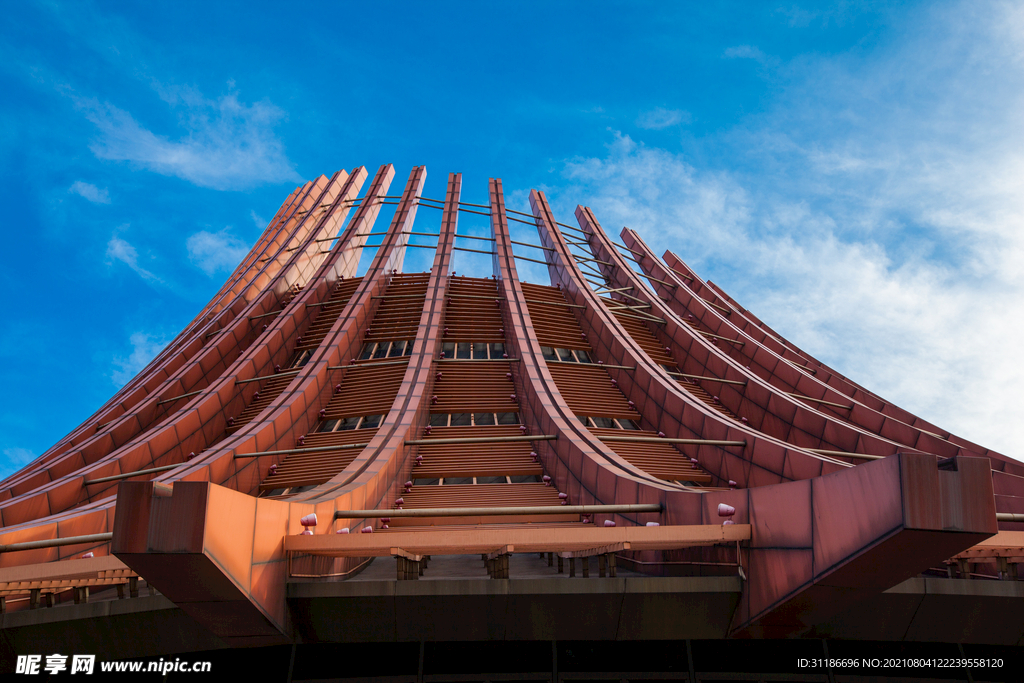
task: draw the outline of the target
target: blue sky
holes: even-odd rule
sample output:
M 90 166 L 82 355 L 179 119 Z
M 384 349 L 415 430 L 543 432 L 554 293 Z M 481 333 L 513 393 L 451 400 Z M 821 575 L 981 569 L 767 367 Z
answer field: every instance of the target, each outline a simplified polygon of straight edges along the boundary
M 449 171 L 463 172 L 465 201 L 485 201 L 488 177 L 501 177 L 511 206 L 523 208 L 529 188 L 543 188 L 564 223 L 577 203 L 590 205 L 607 231 L 633 226 L 660 253 L 669 247 L 797 345 L 889 400 L 965 437 L 1018 458 L 1024 413 L 1017 391 L 1022 381 L 1024 158 L 1024 11 L 1011 3 L 530 3 L 312 4 L 296 9 L 250 3 L 40 3 L 8 3 L 0 33 L 0 192 L 4 248 L 0 280 L 10 299 L 0 330 L 0 477 L 48 449 L 100 406 L 186 324 L 216 291 L 296 184 L 340 169 L 394 163 L 401 183 L 413 165 L 427 165 L 427 195 L 441 198 Z

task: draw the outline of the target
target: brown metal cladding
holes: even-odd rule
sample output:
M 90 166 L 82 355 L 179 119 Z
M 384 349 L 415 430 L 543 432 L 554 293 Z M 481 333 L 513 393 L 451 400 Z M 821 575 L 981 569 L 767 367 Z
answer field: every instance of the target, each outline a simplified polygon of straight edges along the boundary
M 296 350 L 314 349 L 318 348 L 355 292 L 362 278 L 351 278 L 339 281 L 329 299 L 321 305 L 313 307 L 314 317 L 312 322 L 302 335 L 302 343 L 296 345 Z
M 429 479 L 445 477 L 469 477 L 542 475 L 543 471 L 539 463 L 534 462 L 531 456 L 533 445 L 529 441 L 492 443 L 419 445 L 417 454 L 423 456 L 422 465 L 412 467 L 411 476 L 418 479 Z M 434 427 L 428 438 L 445 438 L 519 436 L 521 432 L 518 425 L 476 426 Z
M 494 280 L 473 278 L 455 277 L 449 282 L 449 298 L 446 309 L 444 341 L 497 342 L 504 342 L 505 338 L 501 313 L 498 285 Z
M 570 408 L 578 415 L 626 418 L 640 420 L 640 414 L 628 405 L 626 397 L 613 385 L 607 371 L 598 367 L 567 363 L 549 363 L 548 368 L 551 375 Z
M 691 463 L 688 456 L 678 450 L 670 443 L 607 441 L 609 447 L 629 462 L 648 473 L 666 480 L 690 481 L 700 485 L 710 485 L 713 477 Z M 590 427 L 590 431 L 600 438 L 607 436 L 620 437 L 624 435 L 643 437 L 657 437 L 656 432 L 638 431 L 626 431 L 615 429 Z M 691 447 L 695 455 L 697 451 L 695 445 Z
M 333 452 L 294 453 L 287 456 L 274 473 L 269 475 L 260 485 L 260 489 L 264 490 L 320 484 L 329 480 L 351 463 L 361 450 L 357 447 Z M 307 436 L 303 446 L 307 448 L 368 443 L 377 432 L 377 428 L 321 433 L 314 433 Z
M 485 361 L 468 361 L 437 362 L 433 391 L 433 395 L 437 397 L 437 401 L 431 408 L 432 412 L 462 413 L 467 412 L 514 412 L 518 410 L 517 401 L 510 398 L 515 392 L 515 384 L 507 376 L 512 370 L 512 363 Z
M 467 484 L 436 486 L 414 486 L 410 493 L 403 494 L 404 508 L 449 508 L 557 506 L 561 503 L 557 489 L 538 482 L 513 484 Z M 579 515 L 546 515 L 533 517 L 525 516 L 396 518 L 389 523 L 395 527 L 410 526 L 423 526 L 428 524 L 449 525 L 544 522 L 579 522 Z
M 562 292 L 557 288 L 521 282 L 523 292 L 528 306 L 534 332 L 541 345 L 556 348 L 579 349 L 590 350 L 590 345 L 583 336 L 581 331 Z M 550 304 L 565 304 L 564 308 L 560 305 Z M 536 302 L 551 302 L 546 304 Z

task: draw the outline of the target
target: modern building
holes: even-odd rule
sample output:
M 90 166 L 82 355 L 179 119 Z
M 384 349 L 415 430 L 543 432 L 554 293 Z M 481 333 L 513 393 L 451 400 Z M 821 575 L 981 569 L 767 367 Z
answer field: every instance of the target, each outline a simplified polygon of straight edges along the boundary
M 1024 464 L 954 435 L 899 408 L 799 350 L 670 251 L 658 258 L 632 229 L 611 238 L 588 207 L 557 221 L 543 192 L 530 192 L 531 212 L 507 210 L 500 180 L 490 179 L 488 204 L 462 203 L 462 177 L 450 174 L 445 197 L 423 197 L 426 168 L 417 166 L 396 188 L 391 165 L 323 176 L 294 190 L 236 271 L 179 336 L 88 420 L 0 487 L 0 667 L 11 673 L 19 656 L 95 654 L 98 660 L 213 661 L 214 673 L 252 671 L 268 680 L 868 680 L 868 676 L 902 675 L 906 680 L 1010 680 L 1024 632 L 1024 590 L 1015 570 L 1024 553 Z M 453 271 L 453 258 L 464 253 L 491 265 L 473 278 Z M 529 267 L 550 280 L 531 284 L 518 274 Z M 429 269 L 402 268 L 418 259 Z

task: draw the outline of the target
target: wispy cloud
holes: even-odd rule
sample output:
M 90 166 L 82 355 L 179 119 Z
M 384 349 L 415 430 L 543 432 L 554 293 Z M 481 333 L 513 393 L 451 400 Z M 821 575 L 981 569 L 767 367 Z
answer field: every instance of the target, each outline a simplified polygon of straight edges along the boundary
M 130 337 L 129 341 L 133 349 L 128 357 L 114 356 L 113 361 L 114 369 L 111 378 L 113 383 L 119 388 L 123 386 L 145 368 L 148 363 L 166 346 L 167 342 L 164 338 L 141 332 L 135 332 Z
M 251 210 L 251 217 L 256 227 L 261 231 L 265 230 L 270 222 L 261 216 L 257 214 L 255 210 Z
M 749 45 L 740 45 L 728 48 L 723 52 L 723 57 L 733 59 L 751 59 L 760 62 L 765 62 L 766 56 L 758 47 Z
M 1018 399 L 1024 368 L 1019 361 L 1024 333 L 1024 131 L 1018 123 L 1024 101 L 1024 9 L 1014 4 L 962 4 L 923 7 L 905 16 L 899 40 L 872 51 L 799 59 L 784 68 L 781 92 L 765 114 L 753 117 L 715 143 L 744 170 L 714 171 L 697 168 L 684 157 L 617 137 L 605 157 L 574 160 L 566 166 L 568 198 L 586 197 L 609 232 L 626 225 L 637 228 L 659 254 L 670 248 L 793 342 L 866 387 L 941 427 L 1019 459 L 1024 456 L 1019 444 L 1024 408 Z M 741 45 L 731 56 L 761 58 L 761 51 Z
M 659 107 L 652 110 L 641 113 L 636 121 L 636 125 L 642 128 L 658 130 L 681 124 L 689 123 L 691 119 L 691 115 L 687 112 L 682 110 L 672 110 Z
M 217 233 L 202 231 L 195 233 L 187 238 L 186 243 L 190 261 L 210 276 L 220 270 L 230 271 L 238 265 L 248 252 L 249 248 L 241 239 L 228 233 L 227 228 Z
M 11 473 L 20 469 L 31 462 L 37 457 L 35 453 L 28 449 L 19 447 L 3 448 L 3 457 L 0 461 L 0 478 L 4 478 Z
M 785 90 L 769 113 L 752 118 L 716 143 L 735 157 L 742 171 L 703 170 L 677 154 L 640 145 L 620 134 L 604 157 L 574 159 L 564 169 L 571 186 L 562 190 L 568 200 L 585 197 L 607 229 L 616 235 L 623 224 L 637 229 L 659 253 L 670 248 L 796 344 L 863 385 L 916 414 L 977 443 L 1020 458 L 1024 408 L 1017 399 L 1024 369 L 1017 361 L 1024 349 L 1024 176 L 1024 131 L 1018 124 L 1024 98 L 1024 11 L 1012 5 L 962 5 L 924 10 L 909 18 L 906 39 L 870 55 L 843 55 L 788 65 Z
M 300 179 L 284 151 L 284 147 L 273 129 L 285 116 L 283 111 L 268 102 L 243 103 L 234 92 L 214 100 L 207 99 L 193 89 L 165 89 L 161 90 L 161 97 L 179 111 L 181 133 L 177 138 L 153 132 L 142 125 L 129 113 L 110 103 L 87 98 L 74 98 L 89 120 L 97 126 L 99 137 L 91 146 L 93 153 L 101 159 L 130 162 L 141 168 L 165 175 L 178 177 L 200 186 L 221 190 L 244 189 L 270 182 L 295 181 Z
M 114 235 L 112 236 L 107 245 L 106 257 L 110 263 L 113 260 L 119 261 L 127 265 L 141 277 L 147 280 L 157 282 L 163 282 L 160 278 L 140 266 L 138 262 L 138 254 L 136 249 L 128 242 Z
M 101 204 L 110 204 L 110 199 L 108 189 L 100 189 L 94 185 L 81 181 L 75 181 L 69 189 L 69 192 L 80 196 L 91 202 Z

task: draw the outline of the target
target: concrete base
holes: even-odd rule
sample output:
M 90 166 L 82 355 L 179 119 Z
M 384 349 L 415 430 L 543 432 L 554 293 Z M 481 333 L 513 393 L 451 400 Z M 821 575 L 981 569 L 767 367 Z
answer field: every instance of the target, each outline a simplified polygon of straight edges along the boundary
M 737 577 L 609 578 L 584 578 L 440 579 L 413 581 L 361 581 L 302 583 L 289 582 L 287 596 L 299 637 L 305 642 L 361 642 L 511 640 L 657 640 L 724 637 L 740 596 L 741 580 Z
M 995 581 L 918 577 L 903 582 L 886 591 L 873 600 L 842 612 L 809 630 L 805 637 L 834 639 L 974 643 L 996 645 L 1024 645 L 1024 581 Z
M 64 604 L 54 607 L 5 613 L 0 618 L 0 650 L 12 654 L 95 654 L 100 661 L 219 649 L 226 647 L 224 643 L 198 624 L 165 596 L 156 595 L 122 600 L 105 600 L 81 604 Z M 1 658 L 13 667 L 14 656 Z

